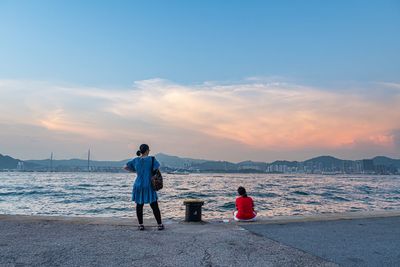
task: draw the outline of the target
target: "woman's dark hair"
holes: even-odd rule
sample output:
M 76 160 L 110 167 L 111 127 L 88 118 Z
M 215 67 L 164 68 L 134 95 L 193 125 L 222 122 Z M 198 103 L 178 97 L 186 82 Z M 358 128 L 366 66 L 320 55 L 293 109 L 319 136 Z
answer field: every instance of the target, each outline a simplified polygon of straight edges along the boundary
M 240 186 L 237 191 L 238 191 L 238 193 L 240 196 L 247 197 L 246 189 L 244 187 Z
M 145 153 L 149 150 L 149 146 L 147 144 L 143 144 L 141 145 L 140 145 L 139 149 L 136 153 L 137 156 L 141 156 L 140 155 Z

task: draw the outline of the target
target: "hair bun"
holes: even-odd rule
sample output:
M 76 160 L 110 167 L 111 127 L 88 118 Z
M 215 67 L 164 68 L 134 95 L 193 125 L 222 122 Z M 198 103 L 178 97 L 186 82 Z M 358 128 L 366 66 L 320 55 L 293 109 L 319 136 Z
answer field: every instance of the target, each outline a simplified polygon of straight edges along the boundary
M 137 156 L 140 156 L 141 155 L 141 151 L 139 149 L 136 153 Z

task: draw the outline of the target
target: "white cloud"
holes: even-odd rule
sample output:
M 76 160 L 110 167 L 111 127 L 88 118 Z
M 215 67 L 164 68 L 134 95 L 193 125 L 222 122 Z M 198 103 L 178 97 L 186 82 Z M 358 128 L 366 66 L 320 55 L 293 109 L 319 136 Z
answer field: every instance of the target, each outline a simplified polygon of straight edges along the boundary
M 388 87 L 398 89 L 400 90 L 400 83 L 395 83 L 385 82 L 382 82 L 378 83 L 378 85 L 382 85 Z

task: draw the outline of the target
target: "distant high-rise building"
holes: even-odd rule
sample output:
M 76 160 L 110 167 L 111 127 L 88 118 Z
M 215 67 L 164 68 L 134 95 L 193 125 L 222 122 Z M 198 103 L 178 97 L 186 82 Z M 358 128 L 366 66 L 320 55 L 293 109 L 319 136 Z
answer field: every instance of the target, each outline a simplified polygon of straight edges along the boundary
M 363 159 L 362 161 L 363 171 L 366 172 L 374 172 L 375 170 L 375 168 L 374 163 L 372 159 Z
M 19 171 L 23 171 L 24 169 L 24 162 L 20 161 L 17 163 L 17 170 Z
M 362 173 L 363 171 L 363 165 L 362 161 L 358 160 L 356 161 L 355 162 L 355 172 L 358 173 Z

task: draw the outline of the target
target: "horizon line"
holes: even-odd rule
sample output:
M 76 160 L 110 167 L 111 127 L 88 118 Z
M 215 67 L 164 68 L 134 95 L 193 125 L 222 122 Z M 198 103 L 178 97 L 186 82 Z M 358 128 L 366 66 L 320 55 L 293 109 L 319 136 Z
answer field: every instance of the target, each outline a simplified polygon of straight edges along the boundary
M 173 157 L 177 157 L 181 159 L 202 160 L 206 161 L 223 162 L 227 162 L 236 164 L 244 162 L 249 162 L 247 161 L 258 163 L 273 163 L 277 161 L 300 162 L 302 162 L 310 160 L 321 157 L 331 157 L 339 160 L 346 161 L 372 160 L 378 157 L 384 157 L 395 160 L 400 160 L 400 158 L 395 158 L 384 155 L 376 155 L 368 158 L 350 159 L 345 159 L 337 157 L 330 155 L 320 155 L 311 157 L 307 159 L 301 160 L 276 159 L 270 162 L 266 161 L 259 161 L 249 160 L 249 159 L 236 162 L 232 161 L 224 160 L 223 159 L 217 160 L 200 158 L 196 158 L 181 156 L 173 155 L 161 152 L 156 153 L 152 156 L 156 156 L 160 154 Z M 24 159 L 14 158 L 13 156 L 0 153 L 0 156 L 7 156 L 12 158 L 16 160 L 25 161 L 34 161 L 47 160 L 51 160 L 51 158 L 37 159 Z M 92 160 L 90 161 L 103 162 L 115 162 L 124 161 L 132 158 L 125 158 L 127 159 L 111 160 Z M 64 160 L 68 161 L 69 160 L 83 160 L 87 161 L 87 158 L 68 158 L 56 159 L 55 160 L 53 156 L 53 161 Z

